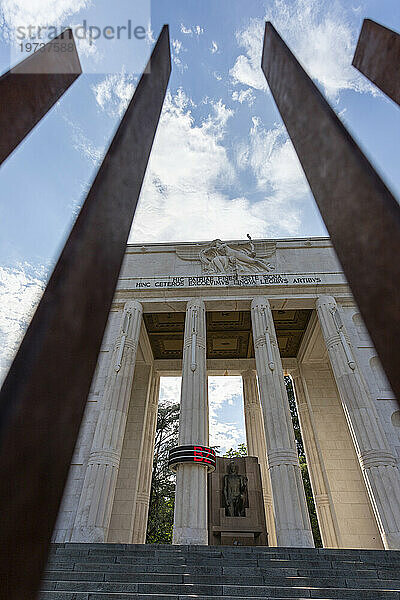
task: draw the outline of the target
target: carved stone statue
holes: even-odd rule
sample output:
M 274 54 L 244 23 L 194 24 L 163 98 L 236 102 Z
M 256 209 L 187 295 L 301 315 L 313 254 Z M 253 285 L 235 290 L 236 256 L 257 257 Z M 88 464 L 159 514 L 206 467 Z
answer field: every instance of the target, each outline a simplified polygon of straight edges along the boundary
M 228 466 L 228 473 L 224 477 L 224 483 L 223 492 L 226 516 L 239 517 L 245 517 L 245 496 L 247 492 L 247 484 L 248 480 L 247 477 L 238 474 L 238 467 L 232 460 Z
M 217 239 L 199 252 L 199 257 L 205 273 L 227 273 L 232 272 L 236 273 L 245 272 L 266 272 L 274 269 L 274 266 L 264 260 L 256 258 L 256 254 L 253 241 L 248 233 L 247 235 L 249 242 L 235 245 L 229 245 Z

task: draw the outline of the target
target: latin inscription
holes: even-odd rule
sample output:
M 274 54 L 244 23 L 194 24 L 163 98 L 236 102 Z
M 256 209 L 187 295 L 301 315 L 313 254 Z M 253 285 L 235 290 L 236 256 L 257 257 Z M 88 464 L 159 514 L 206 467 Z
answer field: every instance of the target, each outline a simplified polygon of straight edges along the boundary
M 311 276 L 295 274 L 268 274 L 260 275 L 256 274 L 246 275 L 216 275 L 194 276 L 170 277 L 158 280 L 154 278 L 150 279 L 141 279 L 134 282 L 134 288 L 141 289 L 174 288 L 217 287 L 247 287 L 302 284 L 309 285 L 324 283 L 336 283 L 339 274 L 334 273 L 330 274 L 316 275 Z

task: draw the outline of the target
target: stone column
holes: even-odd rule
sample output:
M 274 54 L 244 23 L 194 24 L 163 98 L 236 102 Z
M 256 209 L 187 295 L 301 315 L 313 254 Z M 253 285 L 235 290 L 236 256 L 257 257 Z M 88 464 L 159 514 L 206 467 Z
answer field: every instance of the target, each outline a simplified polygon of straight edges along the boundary
M 181 398 L 179 428 L 179 445 L 193 445 L 198 444 L 208 446 L 208 397 L 206 363 L 206 319 L 204 302 L 197 298 L 189 301 L 186 312 L 183 354 Z M 174 544 L 208 545 L 207 510 L 207 468 L 201 464 L 185 463 L 177 467 L 173 540 Z
M 130 399 L 143 311 L 141 304 L 136 301 L 130 301 L 125 304 L 120 329 L 112 354 L 99 415 L 94 436 L 72 536 L 73 542 L 106 542 L 108 533 L 118 472 L 121 456 L 125 428 Z
M 276 538 L 271 486 L 267 462 L 267 456 L 263 418 L 259 396 L 258 389 L 256 372 L 251 369 L 242 372 L 244 408 L 246 435 L 248 455 L 257 457 L 260 467 L 266 520 L 268 536 L 268 544 L 271 546 L 277 546 Z
M 314 427 L 312 411 L 308 401 L 299 366 L 289 371 L 293 381 L 299 419 L 303 442 L 314 498 L 323 545 L 324 547 L 333 548 L 337 548 L 341 547 L 339 530 L 329 488 L 328 482 L 322 459 L 318 442 L 314 434 Z
M 152 378 L 144 428 L 142 450 L 140 456 L 140 461 L 138 483 L 138 488 L 136 496 L 134 520 L 133 521 L 133 531 L 131 543 L 140 544 L 144 544 L 146 540 L 147 525 L 151 486 L 151 482 L 157 417 L 160 383 L 160 377 L 158 373 L 154 373 Z
M 267 452 L 267 458 L 272 490 L 277 542 L 277 546 L 314 547 L 313 539 L 296 447 L 280 355 L 271 311 L 268 299 L 263 295 L 252 300 L 251 311 L 256 363 L 264 422 Z
M 330 296 L 320 296 L 316 304 L 317 312 L 328 351 L 333 372 L 366 483 L 367 488 L 385 549 L 400 549 L 400 478 L 395 458 L 392 454 L 373 401 L 352 350 L 347 332 L 343 324 L 335 299 Z

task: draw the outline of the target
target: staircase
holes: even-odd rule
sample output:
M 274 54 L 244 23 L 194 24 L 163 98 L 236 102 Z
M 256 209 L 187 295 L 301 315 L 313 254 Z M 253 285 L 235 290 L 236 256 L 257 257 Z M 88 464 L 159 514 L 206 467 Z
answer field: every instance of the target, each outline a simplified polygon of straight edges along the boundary
M 311 598 L 315 599 L 400 600 L 400 551 L 352 550 L 252 547 L 135 545 L 113 544 L 84 544 L 67 543 L 53 545 L 49 562 L 43 582 L 40 600 L 185 600 L 191 598 L 206 600 L 222 597 L 227 600 L 250 598 L 279 599 Z

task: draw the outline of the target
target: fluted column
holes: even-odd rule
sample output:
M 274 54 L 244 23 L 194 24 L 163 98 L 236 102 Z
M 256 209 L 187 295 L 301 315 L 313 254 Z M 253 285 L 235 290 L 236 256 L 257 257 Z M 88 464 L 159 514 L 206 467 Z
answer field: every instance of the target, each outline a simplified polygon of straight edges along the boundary
M 208 399 L 206 361 L 206 319 L 204 302 L 197 298 L 189 301 L 186 310 L 182 373 L 182 382 L 179 427 L 179 445 L 193 445 L 198 444 L 208 446 Z M 173 539 L 173 544 L 208 544 L 207 514 L 207 468 L 200 464 L 184 463 L 177 466 Z
M 290 375 L 293 377 L 294 389 L 297 402 L 297 407 L 302 437 L 314 498 L 322 540 L 324 547 L 332 548 L 336 548 L 340 547 L 340 540 L 339 530 L 333 505 L 326 473 L 321 458 L 320 449 L 314 433 L 314 427 L 312 411 L 308 401 L 299 367 L 290 370 Z
M 117 478 L 130 399 L 143 310 L 141 304 L 136 301 L 130 301 L 125 304 L 118 336 L 114 346 L 106 381 L 102 402 L 94 436 L 72 536 L 72 541 L 81 542 L 105 542 L 107 539 Z
M 157 420 L 158 405 L 160 384 L 160 377 L 158 373 L 154 373 L 152 379 L 146 414 L 145 426 L 143 434 L 143 441 L 140 461 L 138 483 L 138 488 L 136 496 L 135 509 L 133 524 L 132 543 L 144 544 L 146 540 L 146 534 L 150 497 L 155 435 Z
M 366 483 L 367 488 L 384 545 L 386 549 L 400 549 L 400 478 L 395 458 L 392 454 L 373 401 L 358 365 L 335 300 L 332 296 L 320 296 L 316 302 L 317 312 L 328 351 L 333 372 Z
M 263 418 L 259 396 L 258 389 L 256 372 L 251 369 L 242 372 L 244 411 L 248 455 L 257 457 L 260 466 L 264 503 L 269 545 L 276 546 L 275 522 L 274 517 L 271 486 L 267 463 L 267 456 Z
M 267 451 L 267 458 L 272 490 L 277 542 L 277 546 L 314 547 L 313 539 L 296 447 L 280 355 L 271 311 L 268 299 L 261 295 L 252 301 L 251 310 L 256 363 L 264 422 Z

